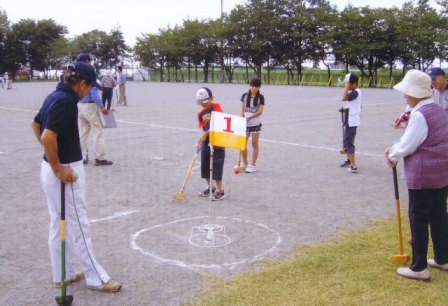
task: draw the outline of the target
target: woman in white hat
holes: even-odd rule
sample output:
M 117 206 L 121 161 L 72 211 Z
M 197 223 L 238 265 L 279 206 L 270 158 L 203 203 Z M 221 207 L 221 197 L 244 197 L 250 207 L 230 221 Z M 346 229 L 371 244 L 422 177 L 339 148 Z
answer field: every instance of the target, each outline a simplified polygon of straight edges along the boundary
M 425 281 L 429 281 L 431 277 L 427 265 L 448 272 L 448 219 L 447 206 L 448 184 L 448 116 L 439 105 L 433 102 L 431 91 L 431 78 L 425 73 L 418 70 L 410 70 L 401 82 L 397 84 L 394 88 L 405 95 L 406 102 L 412 109 L 409 121 L 405 131 L 399 142 L 387 149 L 385 153 L 389 166 L 393 167 L 400 158 L 404 158 L 405 174 L 409 197 L 409 215 L 412 238 L 412 263 L 409 268 L 398 268 L 397 274 L 403 277 Z M 434 252 L 434 259 L 427 259 L 429 232 L 430 226 Z

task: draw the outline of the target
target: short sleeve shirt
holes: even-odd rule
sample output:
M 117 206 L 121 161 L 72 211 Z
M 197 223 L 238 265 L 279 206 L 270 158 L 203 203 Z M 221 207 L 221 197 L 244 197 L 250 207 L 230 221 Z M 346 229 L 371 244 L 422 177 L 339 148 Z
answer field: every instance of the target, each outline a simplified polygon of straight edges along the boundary
M 78 127 L 78 112 L 77 103 L 79 99 L 76 93 L 69 88 L 66 84 L 58 84 L 57 89 L 47 97 L 37 115 L 35 116 L 34 121 L 41 125 L 41 135 L 45 129 L 50 130 L 57 134 L 58 156 L 61 163 L 66 164 L 78 161 L 82 159 Z M 45 154 L 43 159 L 47 160 Z
M 258 100 L 256 106 L 255 103 L 255 97 L 250 97 L 249 106 L 247 104 L 247 96 L 250 94 L 247 92 L 243 94 L 241 98 L 241 102 L 245 105 L 244 114 L 245 112 L 245 117 L 249 117 L 252 114 L 257 112 L 259 108 L 260 105 L 265 105 L 265 100 L 263 95 L 259 93 L 258 96 Z M 259 126 L 261 123 L 260 116 L 256 116 L 258 117 L 251 118 L 247 120 L 247 126 L 250 127 Z
M 204 132 L 209 131 L 210 127 L 210 125 L 211 115 L 212 111 L 223 112 L 223 110 L 220 104 L 216 102 L 212 102 L 212 108 L 208 109 L 203 109 L 198 112 L 198 120 L 199 126 Z M 208 146 L 209 141 L 208 137 L 205 142 Z

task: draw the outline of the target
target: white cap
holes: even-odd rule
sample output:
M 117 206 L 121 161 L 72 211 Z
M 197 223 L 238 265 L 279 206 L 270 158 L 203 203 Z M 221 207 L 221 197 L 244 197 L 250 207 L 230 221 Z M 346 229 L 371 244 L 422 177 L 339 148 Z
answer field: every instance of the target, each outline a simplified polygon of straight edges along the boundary
M 207 99 L 212 97 L 212 93 L 210 89 L 206 87 L 202 87 L 204 88 L 200 88 L 196 93 L 196 99 L 198 104 L 204 103 L 203 102 L 204 100 L 208 100 Z
M 431 96 L 431 78 L 425 73 L 415 69 L 413 69 L 408 71 L 402 81 L 395 85 L 394 89 L 408 96 L 416 98 L 425 98 Z
M 343 82 L 348 82 L 350 78 L 351 74 L 349 73 L 345 75 Z

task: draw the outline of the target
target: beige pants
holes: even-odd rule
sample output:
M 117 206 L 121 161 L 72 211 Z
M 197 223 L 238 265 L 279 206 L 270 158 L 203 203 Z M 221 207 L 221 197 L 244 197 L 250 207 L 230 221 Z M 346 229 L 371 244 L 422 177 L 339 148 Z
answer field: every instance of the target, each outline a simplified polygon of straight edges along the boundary
M 90 130 L 94 130 L 93 131 L 94 153 L 95 159 L 103 160 L 107 159 L 104 150 L 104 140 L 103 129 L 98 113 L 98 106 L 94 103 L 78 103 L 79 116 L 80 128 L 80 139 L 83 158 L 86 158 L 88 151 L 88 146 L 89 134 Z
M 118 103 L 124 103 L 122 104 L 127 105 L 126 90 L 125 84 L 122 84 L 118 86 L 119 88 L 119 94 Z

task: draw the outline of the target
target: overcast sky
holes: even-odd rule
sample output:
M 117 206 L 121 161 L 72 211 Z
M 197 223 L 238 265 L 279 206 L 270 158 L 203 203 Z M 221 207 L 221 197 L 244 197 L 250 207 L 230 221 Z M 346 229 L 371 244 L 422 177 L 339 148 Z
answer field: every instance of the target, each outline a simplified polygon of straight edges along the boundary
M 219 18 L 221 11 L 221 0 L 164 0 L 160 1 L 152 0 L 76 0 L 72 1 L 56 0 L 1 0 L 0 9 L 6 11 L 9 20 L 13 23 L 17 22 L 21 19 L 31 18 L 36 20 L 52 18 L 59 24 L 66 26 L 69 32 L 68 36 L 72 37 L 96 29 L 109 33 L 111 29 L 118 26 L 121 30 L 128 45 L 133 46 L 138 36 L 142 36 L 142 33 L 157 33 L 159 29 L 182 24 L 183 19 L 215 19 Z M 376 0 L 372 4 L 372 0 L 329 0 L 341 10 L 349 3 L 359 7 L 368 5 L 378 7 L 390 7 L 394 6 L 401 7 L 405 0 Z M 238 4 L 244 4 L 246 0 L 222 0 L 224 12 L 229 12 Z

